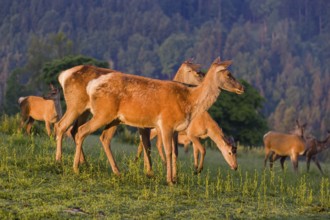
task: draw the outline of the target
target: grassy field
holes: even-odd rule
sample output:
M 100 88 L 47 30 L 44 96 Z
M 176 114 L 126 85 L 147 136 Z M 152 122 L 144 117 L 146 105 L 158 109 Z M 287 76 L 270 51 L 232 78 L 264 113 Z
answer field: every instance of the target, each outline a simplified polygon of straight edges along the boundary
M 90 136 L 83 145 L 87 156 L 88 164 L 80 167 L 80 174 L 76 175 L 72 170 L 74 147 L 72 140 L 65 140 L 64 146 L 64 156 L 62 164 L 55 163 L 55 141 L 43 135 L 36 135 L 28 137 L 18 132 L 0 134 L 0 219 L 73 219 L 77 218 L 90 219 L 183 219 L 253 219 L 257 218 L 284 219 L 329 219 L 330 213 L 330 197 L 329 162 L 321 164 L 327 176 L 321 175 L 314 164 L 311 164 L 311 171 L 307 174 L 305 161 L 300 161 L 298 174 L 294 173 L 290 162 L 286 161 L 286 171 L 282 172 L 278 162 L 272 172 L 267 169 L 263 171 L 263 149 L 246 150 L 239 147 L 238 154 L 239 170 L 231 171 L 218 150 L 208 149 L 204 169 L 200 175 L 193 175 L 192 151 L 186 154 L 180 149 L 178 162 L 179 176 L 179 183 L 172 187 L 167 186 L 165 175 L 166 171 L 157 154 L 155 146 L 152 151 L 154 178 L 147 178 L 143 173 L 143 161 L 133 162 L 137 146 L 113 141 L 113 149 L 117 163 L 123 175 L 119 178 L 115 176 L 112 172 L 97 136 Z

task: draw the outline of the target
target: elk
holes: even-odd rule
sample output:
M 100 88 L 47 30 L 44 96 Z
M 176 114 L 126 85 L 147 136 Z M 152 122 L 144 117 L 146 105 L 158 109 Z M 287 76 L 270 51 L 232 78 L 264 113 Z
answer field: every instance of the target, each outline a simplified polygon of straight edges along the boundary
M 327 131 L 328 133 L 327 137 L 322 141 L 318 141 L 314 138 L 310 138 L 312 139 L 308 141 L 307 147 L 305 155 L 306 156 L 307 172 L 309 171 L 310 166 L 310 162 L 312 159 L 322 174 L 324 174 L 317 158 L 317 154 L 325 150 L 329 147 L 330 141 L 330 131 Z
M 25 127 L 26 123 L 26 130 L 27 134 L 31 135 L 31 129 L 34 121 L 36 120 L 41 121 L 45 121 L 45 126 L 49 137 L 51 134 L 51 130 L 50 125 L 58 121 L 61 116 L 60 94 L 58 89 L 51 85 L 50 86 L 51 90 L 47 96 L 45 97 L 33 96 L 21 97 L 17 100 L 20 106 L 21 114 L 21 128 Z
M 320 141 L 316 140 L 316 138 L 312 137 L 306 138 L 306 149 L 304 155 L 306 158 L 307 172 L 309 172 L 310 164 L 310 163 L 312 159 L 322 174 L 324 174 L 316 155 L 327 149 L 329 145 L 330 141 L 330 131 L 328 131 L 328 136 L 324 139 L 326 140 Z M 284 164 L 286 157 L 287 156 L 283 156 L 282 158 L 281 156 L 281 165 L 282 171 L 284 168 Z M 275 161 L 279 158 L 275 153 L 271 159 L 273 163 Z
M 121 123 L 141 128 L 151 128 L 156 127 L 160 132 L 163 142 L 165 150 L 167 174 L 166 180 L 170 186 L 176 181 L 176 168 L 177 150 L 172 143 L 174 132 L 186 129 L 193 118 L 207 110 L 215 101 L 219 95 L 222 89 L 241 94 L 244 92 L 244 88 L 231 74 L 227 68 L 231 65 L 231 61 L 221 61 L 218 57 L 211 65 L 202 83 L 196 87 L 188 87 L 180 83 L 169 81 L 164 81 L 118 72 L 113 72 L 102 76 L 89 82 L 86 89 L 89 96 L 91 113 L 93 114 L 92 118 L 84 124 L 80 126 L 75 137 L 76 146 L 76 150 L 73 167 L 75 172 L 79 172 L 79 161 L 83 142 L 86 136 L 103 126 L 110 131 L 116 126 Z M 101 140 L 105 151 L 109 161 L 113 160 L 112 154 L 110 148 L 106 141 Z M 150 161 L 150 151 L 146 151 L 148 160 Z M 109 132 L 111 136 L 107 136 L 107 140 L 111 140 L 113 133 Z M 112 169 L 119 172 L 117 167 Z M 114 160 L 111 165 L 115 165 Z
M 197 116 L 192 120 L 187 129 L 178 133 L 178 143 L 183 144 L 186 150 L 188 145 L 192 142 L 193 143 L 194 165 L 194 169 L 196 174 L 201 172 L 203 169 L 203 165 L 206 152 L 205 147 L 201 144 L 199 138 L 204 139 L 208 137 L 215 143 L 229 165 L 233 170 L 237 170 L 237 163 L 236 156 L 237 148 L 235 143 L 232 137 L 228 138 L 224 135 L 222 130 L 216 122 L 212 118 L 208 112 L 205 112 Z M 157 141 L 157 147 L 161 158 L 164 162 L 165 160 L 162 149 L 162 141 L 156 129 L 151 129 L 151 140 L 158 134 Z M 138 152 L 136 158 L 139 158 L 142 152 L 143 146 L 141 142 L 138 148 Z M 200 160 L 198 165 L 198 156 L 200 152 Z
M 218 148 L 223 155 L 225 159 L 232 169 L 236 170 L 237 166 L 236 153 L 237 149 L 233 139 L 231 138 L 229 139 L 225 138 L 221 128 L 219 126 L 206 111 L 201 114 L 195 117 L 191 122 L 187 129 L 178 133 L 178 143 L 183 144 L 186 151 L 188 146 L 191 142 L 193 143 L 194 161 L 194 165 L 195 173 L 199 173 L 202 171 L 206 150 L 204 146 L 200 142 L 199 138 L 206 139 L 204 138 L 210 137 L 216 144 Z M 161 138 L 156 129 L 152 129 L 150 134 L 152 139 L 157 136 L 157 144 L 158 151 L 163 162 L 165 162 L 165 159 L 162 148 L 162 142 Z M 193 85 L 198 85 L 202 82 L 194 80 L 194 76 L 184 78 L 176 75 L 173 80 L 175 81 Z M 136 158 L 136 160 L 139 158 L 142 152 L 143 148 L 142 142 L 140 141 Z M 198 156 L 200 152 L 200 162 L 198 166 Z
M 264 167 L 266 167 L 267 160 L 271 156 L 272 158 L 281 157 L 281 162 L 282 168 L 286 157 L 289 156 L 293 165 L 294 170 L 297 172 L 298 170 L 298 156 L 304 154 L 306 149 L 306 144 L 304 138 L 304 130 L 307 124 L 300 125 L 297 119 L 296 124 L 296 129 L 292 134 L 282 133 L 274 131 L 270 131 L 264 135 L 263 139 L 265 151 Z M 273 161 L 277 159 L 272 159 L 270 162 L 270 167 L 272 169 Z
M 55 124 L 56 138 L 57 147 L 56 148 L 56 161 L 60 161 L 62 156 L 62 141 L 64 132 L 69 128 L 75 120 L 74 127 L 70 130 L 74 139 L 78 127 L 82 124 L 85 123 L 89 114 L 90 102 L 89 97 L 86 91 L 87 84 L 92 80 L 98 78 L 103 75 L 115 72 L 114 70 L 92 66 L 82 66 L 77 66 L 64 71 L 59 75 L 58 79 L 63 89 L 63 92 L 67 107 L 67 109 L 64 115 L 59 122 Z M 194 83 L 201 81 L 203 76 L 199 72 L 200 65 L 191 62 L 193 61 L 189 60 L 182 63 L 176 75 L 180 78 L 187 79 Z M 107 136 L 112 136 L 115 131 L 115 128 L 108 131 L 105 129 L 100 138 L 103 142 L 107 141 Z M 148 131 L 140 129 L 139 130 L 141 138 L 148 135 Z M 79 161 L 82 163 L 85 162 L 83 150 Z M 147 148 L 151 143 L 146 142 Z M 145 138 L 149 140 L 149 137 Z

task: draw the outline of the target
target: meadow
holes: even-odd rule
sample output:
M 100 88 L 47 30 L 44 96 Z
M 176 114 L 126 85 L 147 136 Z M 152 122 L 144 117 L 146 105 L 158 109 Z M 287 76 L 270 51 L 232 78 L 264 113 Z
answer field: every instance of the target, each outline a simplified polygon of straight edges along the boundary
M 278 162 L 272 171 L 263 168 L 263 148 L 250 149 L 239 146 L 238 151 L 238 159 L 239 167 L 237 171 L 231 171 L 219 151 L 213 148 L 208 148 L 205 161 L 204 169 L 201 174 L 194 176 L 192 151 L 185 153 L 180 147 L 178 162 L 178 183 L 171 187 L 166 184 L 166 170 L 159 157 L 156 149 L 153 145 L 152 153 L 154 177 L 150 178 L 146 177 L 143 170 L 143 159 L 134 162 L 137 147 L 137 143 L 121 142 L 122 138 L 113 140 L 112 147 L 117 163 L 122 173 L 120 177 L 115 176 L 112 172 L 97 135 L 88 136 L 84 144 L 84 148 L 87 158 L 88 164 L 80 166 L 80 174 L 75 174 L 72 169 L 74 152 L 74 145 L 72 140 L 65 138 L 62 163 L 55 163 L 55 140 L 42 133 L 28 136 L 17 130 L 17 118 L 2 117 L 0 127 L 0 219 L 7 219 L 257 219 L 261 218 L 270 219 L 330 219 L 330 163 L 327 159 L 321 164 L 326 175 L 322 176 L 313 163 L 310 172 L 306 173 L 306 164 L 303 159 L 299 161 L 299 174 L 294 173 L 291 163 L 288 159 L 283 173 Z

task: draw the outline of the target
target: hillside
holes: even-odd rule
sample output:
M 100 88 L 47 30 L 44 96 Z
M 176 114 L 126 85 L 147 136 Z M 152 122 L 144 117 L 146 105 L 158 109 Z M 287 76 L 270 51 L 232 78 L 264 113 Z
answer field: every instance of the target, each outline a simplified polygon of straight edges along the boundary
M 15 73 L 17 88 L 24 86 L 36 89 L 34 82 L 38 77 L 44 62 L 71 54 L 80 54 L 107 61 L 112 69 L 163 79 L 170 79 L 183 60 L 192 57 L 206 69 L 217 55 L 234 61 L 232 68 L 234 75 L 247 81 L 255 87 L 265 99 L 263 111 L 272 129 L 284 131 L 290 130 L 297 118 L 308 123 L 310 133 L 318 137 L 323 137 L 330 128 L 330 71 L 330 1 L 322 0 L 192 0 L 188 3 L 184 1 L 166 0 L 133 0 L 112 0 L 84 1 L 73 0 L 43 1 L 3 1 L 0 10 L 0 105 L 0 111 L 4 112 L 4 102 L 15 101 L 17 97 L 9 97 L 8 82 Z M 16 112 L 5 112 L 11 114 Z

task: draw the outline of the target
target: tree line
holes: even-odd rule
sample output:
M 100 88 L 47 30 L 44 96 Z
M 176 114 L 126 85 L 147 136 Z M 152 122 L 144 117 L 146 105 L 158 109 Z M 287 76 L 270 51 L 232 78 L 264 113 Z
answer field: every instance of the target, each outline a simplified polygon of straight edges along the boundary
M 266 117 L 270 128 L 283 131 L 290 130 L 297 118 L 308 123 L 309 129 L 317 136 L 323 136 L 329 128 L 330 118 L 330 93 L 327 86 L 330 84 L 329 63 L 330 2 L 325 0 L 230 0 L 193 0 L 188 2 L 168 0 L 162 1 L 135 0 L 87 1 L 20 1 L 14 0 L 5 2 L 0 10 L 0 29 L 3 34 L 1 40 L 0 60 L 1 112 L 12 113 L 6 103 L 13 102 L 14 97 L 30 93 L 41 93 L 45 87 L 41 80 L 42 69 L 46 62 L 71 55 L 78 56 L 79 54 L 108 62 L 109 67 L 126 72 L 162 79 L 171 79 L 176 70 L 183 60 L 192 57 L 205 68 L 218 56 L 235 61 L 232 67 L 233 74 L 254 87 L 263 97 L 264 103 L 258 112 Z

